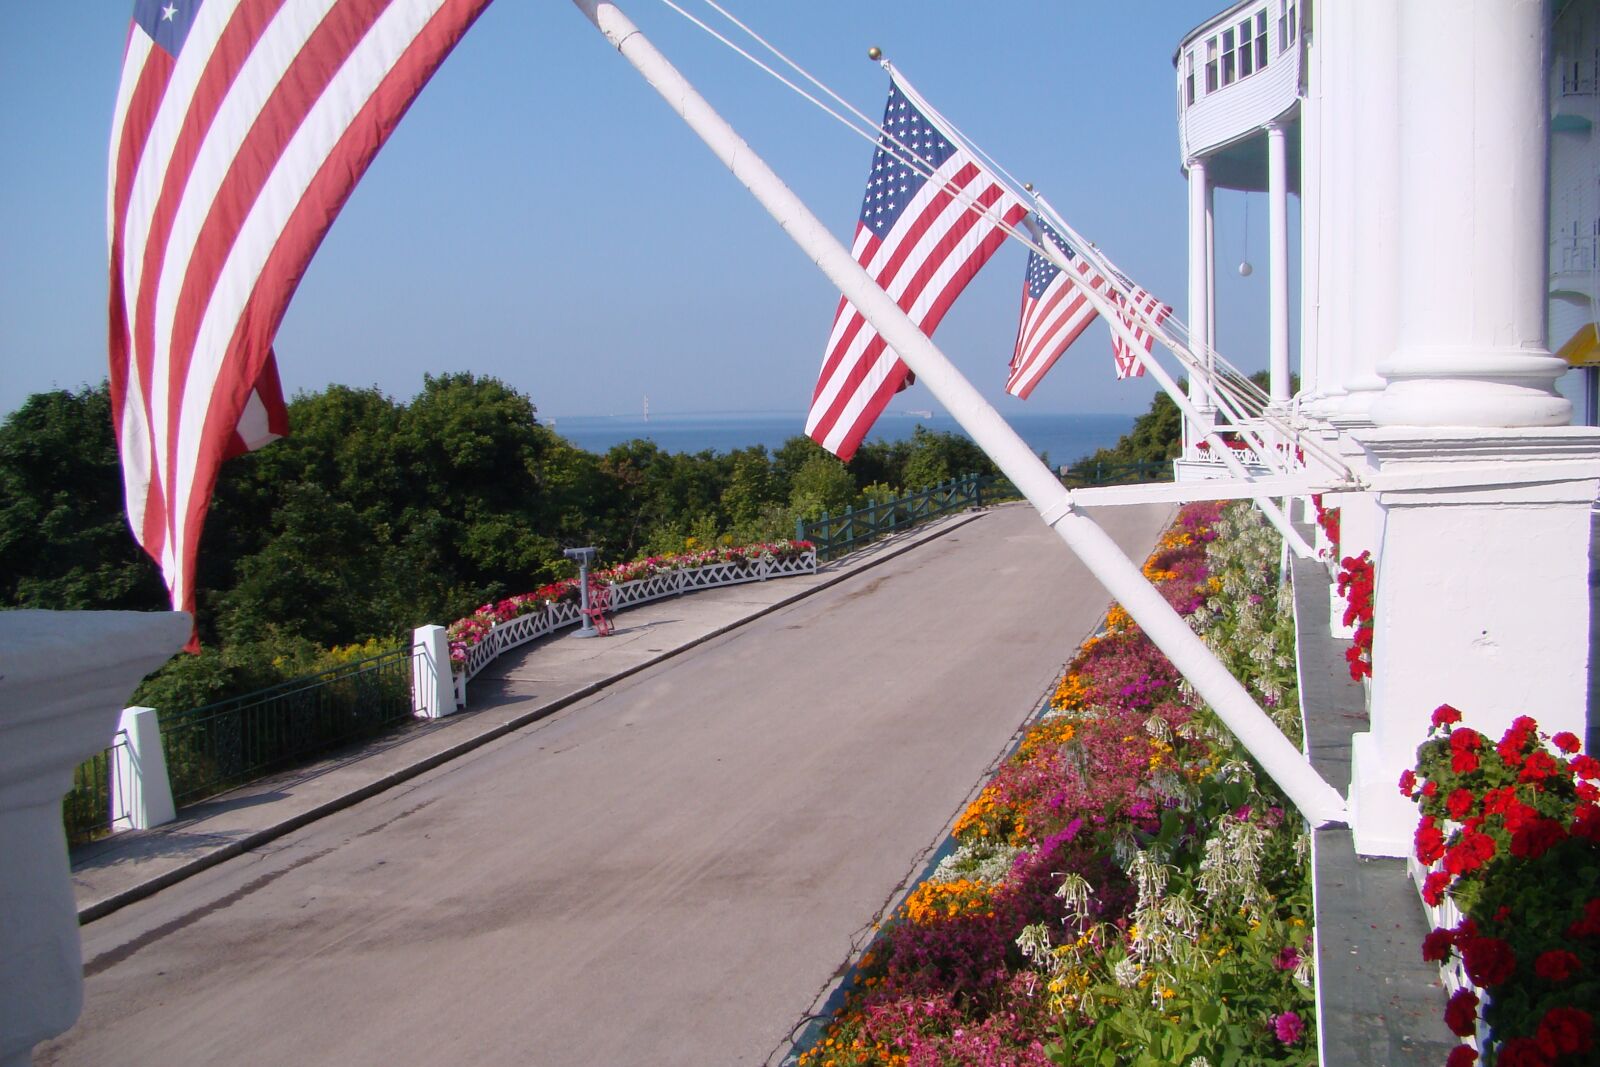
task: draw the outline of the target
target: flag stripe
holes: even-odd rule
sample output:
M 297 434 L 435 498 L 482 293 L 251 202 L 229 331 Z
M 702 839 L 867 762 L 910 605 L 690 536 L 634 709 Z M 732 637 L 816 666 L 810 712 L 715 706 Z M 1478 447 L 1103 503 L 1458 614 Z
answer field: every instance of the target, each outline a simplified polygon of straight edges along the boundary
M 155 11 L 141 0 L 130 29 L 113 131 L 107 200 L 112 304 L 109 317 L 113 398 L 131 527 L 145 548 L 162 565 L 174 606 L 191 610 L 199 534 L 222 459 L 281 436 L 288 428 L 271 342 L 306 265 L 353 188 L 412 100 L 489 0 L 205 0 L 184 31 L 184 13 L 168 25 L 176 6 Z

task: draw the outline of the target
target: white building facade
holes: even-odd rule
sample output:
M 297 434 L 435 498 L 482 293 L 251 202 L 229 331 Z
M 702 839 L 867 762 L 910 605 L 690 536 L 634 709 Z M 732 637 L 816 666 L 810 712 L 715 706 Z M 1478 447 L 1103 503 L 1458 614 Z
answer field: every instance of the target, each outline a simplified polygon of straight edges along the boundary
M 1340 557 L 1370 552 L 1378 565 L 1369 729 L 1356 736 L 1349 798 L 1358 850 L 1373 855 L 1406 855 L 1417 816 L 1395 788 L 1439 703 L 1454 703 L 1479 730 L 1497 735 L 1516 715 L 1533 715 L 1547 731 L 1585 732 L 1588 699 L 1590 510 L 1600 481 L 1600 432 L 1572 425 L 1572 406 L 1554 386 L 1586 339 L 1593 350 L 1600 207 L 1596 91 L 1600 73 L 1600 0 L 1514 4 L 1496 0 L 1367 0 L 1309 5 L 1288 0 L 1246 0 L 1187 34 L 1175 55 L 1180 142 L 1189 188 L 1189 320 L 1194 358 L 1204 360 L 1215 331 L 1213 189 L 1265 191 L 1270 205 L 1268 352 L 1273 406 L 1345 457 L 1358 487 L 1324 501 L 1342 509 Z M 1287 197 L 1301 197 L 1300 392 L 1290 397 Z M 1179 477 L 1198 476 L 1197 427 L 1187 427 Z M 1195 385 L 1204 418 L 1216 411 Z

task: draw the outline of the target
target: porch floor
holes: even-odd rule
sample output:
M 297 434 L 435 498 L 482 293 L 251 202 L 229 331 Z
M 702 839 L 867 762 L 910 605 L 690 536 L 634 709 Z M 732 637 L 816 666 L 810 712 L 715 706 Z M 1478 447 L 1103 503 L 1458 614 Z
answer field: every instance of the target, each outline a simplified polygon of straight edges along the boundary
M 1444 992 L 1436 967 L 1421 961 L 1420 944 L 1428 929 L 1416 888 L 1408 876 L 1404 860 L 1357 857 L 1349 827 L 1337 826 L 1315 832 L 1314 852 L 1321 1058 L 1324 1067 L 1403 1067 L 1441 1064 L 1457 1042 L 1443 1023 Z M 1351 642 L 1332 637 L 1330 625 L 1330 584 L 1325 566 L 1316 560 L 1292 560 L 1302 700 L 1312 764 L 1336 788 L 1346 789 L 1350 780 L 1351 735 L 1367 726 L 1363 688 L 1350 680 L 1344 655 Z M 1311 540 L 1310 527 L 1301 530 Z

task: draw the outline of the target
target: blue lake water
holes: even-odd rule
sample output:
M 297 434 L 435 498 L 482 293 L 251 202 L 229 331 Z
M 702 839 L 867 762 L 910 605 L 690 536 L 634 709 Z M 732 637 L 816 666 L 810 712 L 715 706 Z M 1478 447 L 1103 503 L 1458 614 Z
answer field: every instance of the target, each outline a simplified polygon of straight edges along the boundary
M 641 416 L 561 416 L 540 419 L 579 448 L 600 453 L 617 444 L 636 439 L 650 440 L 666 452 L 724 452 L 761 445 L 772 451 L 804 430 L 804 413 L 731 413 L 723 414 L 660 414 L 646 419 Z M 1118 414 L 1060 414 L 1030 413 L 1010 415 L 1007 420 L 1036 453 L 1045 452 L 1053 465 L 1062 466 L 1103 447 L 1110 447 L 1132 427 L 1135 416 Z M 910 438 L 918 424 L 933 430 L 964 434 L 953 418 L 939 413 L 930 417 L 888 412 L 879 419 L 868 440 L 893 441 Z

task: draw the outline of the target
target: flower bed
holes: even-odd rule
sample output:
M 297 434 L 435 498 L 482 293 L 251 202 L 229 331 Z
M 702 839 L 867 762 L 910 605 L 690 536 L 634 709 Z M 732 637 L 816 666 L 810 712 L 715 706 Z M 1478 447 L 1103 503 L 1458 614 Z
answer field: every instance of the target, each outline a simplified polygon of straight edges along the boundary
M 1461 723 L 1461 713 L 1447 704 L 1435 709 L 1430 736 L 1418 749 L 1418 767 L 1401 775 L 1401 792 L 1418 803 L 1422 814 L 1415 837 L 1415 856 L 1426 872 L 1421 891 L 1436 923 L 1422 945 L 1423 959 L 1444 964 L 1451 994 L 1445 1009 L 1446 1025 L 1466 1042 L 1450 1054 L 1448 1067 L 1467 1067 L 1483 1055 L 1488 1064 L 1554 1067 L 1598 1061 L 1592 1012 L 1600 996 L 1600 761 L 1579 752 L 1579 738 L 1565 731 L 1546 738 L 1531 717 L 1518 717 L 1497 744 Z
M 815 547 L 808 541 L 784 540 L 640 559 L 588 574 L 591 587 L 608 586 L 612 592 L 612 608 L 616 609 L 690 589 L 816 571 Z M 580 620 L 581 585 L 577 578 L 563 580 L 483 606 L 447 627 L 452 667 L 460 691 L 461 681 L 472 676 L 500 652 Z
M 1303 1063 L 1314 1058 L 1308 838 L 1301 823 L 1209 712 L 1184 691 L 1176 671 L 1120 608 L 1112 607 L 1104 633 L 1085 643 L 1070 663 L 1046 711 L 953 827 L 954 849 L 907 899 L 860 962 L 843 1007 L 800 1058 L 802 1066 L 980 1064 L 985 1065 Z M 1277 583 L 1278 538 L 1249 505 L 1185 507 L 1144 570 L 1287 729 L 1298 738 L 1289 596 Z

